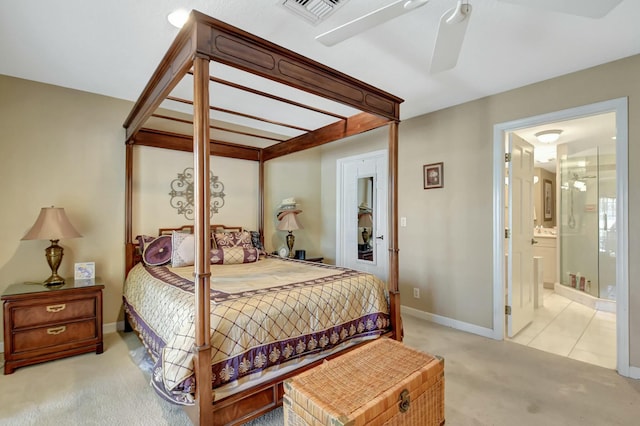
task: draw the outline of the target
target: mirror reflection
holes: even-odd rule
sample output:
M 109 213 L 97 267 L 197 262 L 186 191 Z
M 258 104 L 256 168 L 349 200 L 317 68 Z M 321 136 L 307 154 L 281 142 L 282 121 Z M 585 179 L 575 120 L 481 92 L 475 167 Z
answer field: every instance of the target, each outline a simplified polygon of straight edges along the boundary
M 373 177 L 358 178 L 358 259 L 362 260 L 373 261 L 373 241 L 374 229 L 373 212 L 372 208 L 373 204 Z

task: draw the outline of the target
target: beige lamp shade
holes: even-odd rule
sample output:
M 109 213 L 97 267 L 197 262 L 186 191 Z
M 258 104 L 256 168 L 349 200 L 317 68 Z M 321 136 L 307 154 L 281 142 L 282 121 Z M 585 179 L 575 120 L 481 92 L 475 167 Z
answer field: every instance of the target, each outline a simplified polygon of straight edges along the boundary
M 44 281 L 44 286 L 57 287 L 65 285 L 65 280 L 57 272 L 62 260 L 64 252 L 63 248 L 58 245 L 58 240 L 62 239 L 82 237 L 81 235 L 71 224 L 65 213 L 64 208 L 57 208 L 53 207 L 47 208 L 42 208 L 38 217 L 32 227 L 21 240 L 51 240 L 51 245 L 45 249 L 45 257 L 51 269 L 51 276 Z
M 46 207 L 48 208 L 42 208 L 36 221 L 32 227 L 21 240 L 58 240 L 62 239 L 83 237 L 73 226 L 70 222 L 65 213 L 64 208 Z
M 287 212 L 286 211 L 278 213 L 279 219 L 279 223 L 278 221 L 277 229 L 283 231 L 291 231 L 301 229 L 303 229 L 303 227 L 297 219 L 297 214 L 301 212 L 299 209 L 295 211 Z
M 373 226 L 371 213 L 363 213 L 358 215 L 358 226 L 362 228 L 362 227 L 366 227 L 370 228 Z

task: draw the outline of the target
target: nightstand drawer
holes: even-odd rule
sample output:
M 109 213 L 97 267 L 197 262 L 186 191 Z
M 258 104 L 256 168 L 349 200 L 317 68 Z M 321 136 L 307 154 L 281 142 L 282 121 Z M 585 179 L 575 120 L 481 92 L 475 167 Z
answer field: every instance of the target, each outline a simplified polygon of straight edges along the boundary
M 55 325 L 16 332 L 13 336 L 13 350 L 16 355 L 22 352 L 48 348 L 74 342 L 80 342 L 97 338 L 95 318 L 91 320 Z
M 96 317 L 96 297 L 91 298 L 66 301 L 62 299 L 59 301 L 39 305 L 21 306 L 17 303 L 11 310 L 12 321 L 14 329 L 63 322 L 73 319 Z
M 102 291 L 105 285 L 69 279 L 63 286 L 48 288 L 43 286 L 26 283 L 11 284 L 2 295 L 4 327 L 4 374 L 11 374 L 19 367 L 94 351 L 98 354 L 103 353 L 102 316 Z

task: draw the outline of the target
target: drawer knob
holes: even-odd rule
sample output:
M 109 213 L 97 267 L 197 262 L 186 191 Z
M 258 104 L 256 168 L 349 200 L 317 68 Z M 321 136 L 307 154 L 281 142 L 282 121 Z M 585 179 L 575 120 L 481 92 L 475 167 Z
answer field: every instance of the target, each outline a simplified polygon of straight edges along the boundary
M 47 329 L 47 334 L 52 335 L 57 335 L 63 333 L 65 330 L 66 332 L 66 326 L 58 326 L 60 327 L 56 327 Z
M 56 305 L 50 305 L 46 307 L 46 311 L 49 312 L 56 313 L 54 312 L 59 312 L 65 309 L 66 308 L 66 304 L 58 304 Z

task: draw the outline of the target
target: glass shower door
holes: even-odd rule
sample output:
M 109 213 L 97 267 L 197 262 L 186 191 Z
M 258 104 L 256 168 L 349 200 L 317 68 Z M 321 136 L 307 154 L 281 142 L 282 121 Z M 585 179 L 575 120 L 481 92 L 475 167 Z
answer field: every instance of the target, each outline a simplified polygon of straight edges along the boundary
M 587 293 L 597 298 L 615 299 L 616 265 L 616 179 L 615 142 L 613 142 L 613 151 L 607 146 L 600 145 L 587 149 L 583 147 L 573 148 L 569 145 L 558 146 L 560 181 L 560 223 L 559 229 L 560 265 L 560 282 L 565 285 Z
M 616 160 L 615 153 L 611 154 L 601 154 L 599 156 L 598 188 L 599 186 L 599 222 L 598 226 L 599 238 L 599 258 L 598 262 L 599 268 L 599 298 L 614 300 L 616 299 L 616 257 L 617 243 L 616 214 L 617 209 L 616 190 Z

